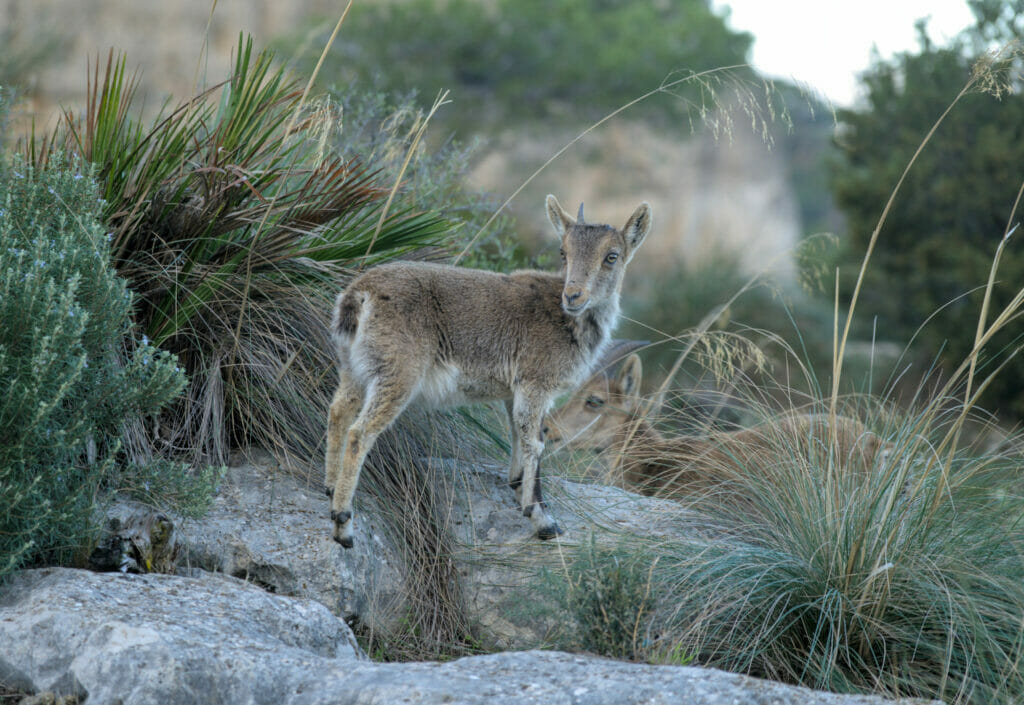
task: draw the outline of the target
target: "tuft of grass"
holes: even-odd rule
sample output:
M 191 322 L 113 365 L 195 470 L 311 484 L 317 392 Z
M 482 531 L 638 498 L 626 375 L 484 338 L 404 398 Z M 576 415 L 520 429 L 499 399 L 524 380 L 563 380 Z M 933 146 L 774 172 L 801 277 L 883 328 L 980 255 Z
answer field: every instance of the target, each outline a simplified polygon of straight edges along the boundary
M 365 650 L 379 660 L 396 661 L 435 659 L 445 660 L 482 652 L 474 623 L 469 617 L 461 576 L 454 557 L 465 550 L 457 544 L 451 525 L 451 511 L 458 480 L 451 477 L 452 467 L 472 463 L 494 454 L 496 447 L 479 441 L 478 429 L 471 417 L 456 412 L 427 414 L 414 409 L 404 413 L 397 425 L 380 435 L 364 466 L 356 499 L 358 516 L 363 491 L 376 498 L 378 509 L 401 552 L 409 591 L 402 599 L 402 615 L 397 629 L 383 633 L 361 624 L 354 626 Z
M 746 408 L 762 416 L 756 448 L 662 460 L 667 468 L 676 462 L 680 472 L 701 475 L 692 486 L 671 495 L 685 507 L 691 529 L 671 538 L 624 534 L 615 553 L 583 547 L 556 588 L 590 642 L 578 637 L 567 646 L 661 663 L 676 663 L 682 657 L 700 664 L 831 691 L 934 698 L 953 703 L 1012 703 L 1024 697 L 1024 500 L 1018 433 L 991 449 L 983 440 L 988 420 L 973 413 L 963 418 L 963 393 L 929 400 L 924 395 L 912 412 L 865 396 L 839 405 L 845 416 L 859 415 L 883 442 L 883 450 L 863 467 L 832 451 L 833 438 L 827 424 L 811 424 L 798 435 L 778 431 L 768 420 L 779 412 L 759 387 L 749 393 L 741 384 L 736 391 Z M 624 562 L 638 557 L 631 580 L 619 579 Z M 820 397 L 811 410 L 826 418 L 830 400 Z M 962 440 L 952 455 L 944 444 L 959 433 Z M 622 606 L 648 606 L 622 620 Z M 592 467 L 576 474 L 600 476 Z
M 652 577 L 658 559 L 651 560 L 647 554 L 597 546 L 592 535 L 591 540 L 578 551 L 567 570 L 566 610 L 574 619 L 579 647 L 586 651 L 610 657 L 631 660 L 645 660 L 647 655 L 646 624 L 654 605 L 652 590 Z
M 948 473 L 935 472 L 935 449 L 956 416 L 940 418 L 926 411 L 892 421 L 883 432 L 893 450 L 861 476 L 842 473 L 835 463 L 790 449 L 791 462 L 777 465 L 769 477 L 755 471 L 732 478 L 732 491 L 743 498 L 747 511 L 741 514 L 715 501 L 695 501 L 690 505 L 703 523 L 715 527 L 723 535 L 698 552 L 680 542 L 667 542 L 657 547 L 664 573 L 663 613 L 658 618 L 663 653 L 683 648 L 704 664 L 840 692 L 879 692 L 894 696 L 938 697 L 951 702 L 1011 702 L 1024 694 L 1019 662 L 1024 654 L 1024 598 L 1022 552 L 1024 508 L 1015 473 L 1007 473 L 1008 464 L 1020 465 L 1007 456 L 959 453 Z M 946 486 L 938 502 L 933 500 L 938 486 Z M 786 446 L 770 452 L 785 458 Z

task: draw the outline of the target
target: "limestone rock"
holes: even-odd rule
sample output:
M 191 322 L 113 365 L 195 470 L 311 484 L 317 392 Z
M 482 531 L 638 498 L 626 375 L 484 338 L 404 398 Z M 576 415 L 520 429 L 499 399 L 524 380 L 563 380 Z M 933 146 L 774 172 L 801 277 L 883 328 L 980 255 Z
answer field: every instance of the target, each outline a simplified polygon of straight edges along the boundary
M 88 557 L 89 567 L 94 570 L 138 573 L 159 572 L 174 572 L 178 563 L 181 546 L 174 522 L 165 514 L 149 510 L 139 510 L 128 513 L 125 517 L 114 515 L 109 517 L 106 535 Z
M 327 500 L 322 492 L 279 470 L 266 456 L 258 456 L 230 470 L 210 512 L 201 519 L 181 521 L 180 532 L 189 566 L 241 577 L 276 593 L 314 598 L 351 624 L 357 622 L 385 631 L 403 616 L 404 595 L 408 594 L 410 577 L 397 546 L 389 536 L 379 510 L 365 491 L 356 493 L 355 547 L 346 551 L 331 540 Z M 524 518 L 506 481 L 507 469 L 501 466 L 423 458 L 429 466 L 426 476 L 439 494 L 451 500 L 451 511 L 445 518 L 456 540 L 455 559 L 469 618 L 481 628 L 479 636 L 488 648 L 531 648 L 543 645 L 554 623 L 548 616 L 554 609 L 536 589 L 536 572 L 545 565 L 555 569 L 564 564 L 566 549 L 593 538 L 600 544 L 615 545 L 624 533 L 687 536 L 699 541 L 699 529 L 687 523 L 689 516 L 677 502 L 639 496 L 618 488 L 574 482 L 547 474 L 544 479 L 545 497 L 566 534 L 554 541 L 537 541 L 529 520 Z
M 347 626 L 317 601 L 275 596 L 245 582 L 222 576 L 208 575 L 198 578 L 150 574 L 95 573 L 70 569 L 43 569 L 19 572 L 0 591 L 0 681 L 21 691 L 77 695 L 88 703 L 208 703 L 283 702 L 327 668 L 356 663 L 362 654 Z
M 178 520 L 181 538 L 185 546 L 185 566 L 224 573 L 252 582 L 275 594 L 309 597 L 323 604 L 337 615 L 384 629 L 401 614 L 404 579 L 401 555 L 382 529 L 382 523 L 371 502 L 360 516 L 360 542 L 347 552 L 331 540 L 328 500 L 319 486 L 311 487 L 278 469 L 268 456 L 257 455 L 244 464 L 230 468 L 210 511 L 199 520 Z
M 418 705 L 460 704 L 464 705 L 673 705 L 681 703 L 688 705 L 883 705 L 889 701 L 879 697 L 835 695 L 709 669 L 675 666 L 653 666 L 550 651 L 525 651 L 464 658 L 449 663 L 367 664 L 343 673 L 329 672 L 320 687 L 292 701 L 297 705 L 327 705 L 331 703 L 414 703 Z M 927 702 L 918 700 L 901 700 L 901 705 Z
M 45 569 L 20 572 L 0 589 L 0 681 L 20 691 L 76 696 L 84 705 L 196 705 L 215 702 L 236 705 L 313 705 L 373 703 L 547 705 L 649 705 L 685 702 L 691 705 L 883 705 L 886 701 L 875 697 L 834 695 L 701 668 L 633 664 L 594 657 L 542 651 L 512 652 L 465 658 L 448 663 L 377 664 L 362 659 L 347 627 L 323 606 L 309 600 L 271 595 L 245 582 L 221 576 L 187 577 L 152 574 L 93 573 L 69 569 Z

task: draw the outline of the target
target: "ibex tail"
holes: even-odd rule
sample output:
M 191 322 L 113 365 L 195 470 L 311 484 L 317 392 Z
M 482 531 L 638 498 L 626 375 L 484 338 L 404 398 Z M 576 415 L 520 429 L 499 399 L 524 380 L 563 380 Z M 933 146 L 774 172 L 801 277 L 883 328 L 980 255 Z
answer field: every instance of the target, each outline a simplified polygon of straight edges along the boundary
M 349 343 L 355 334 L 358 326 L 360 313 L 363 303 L 364 294 L 360 292 L 345 291 L 337 297 L 330 330 L 332 336 L 338 344 Z

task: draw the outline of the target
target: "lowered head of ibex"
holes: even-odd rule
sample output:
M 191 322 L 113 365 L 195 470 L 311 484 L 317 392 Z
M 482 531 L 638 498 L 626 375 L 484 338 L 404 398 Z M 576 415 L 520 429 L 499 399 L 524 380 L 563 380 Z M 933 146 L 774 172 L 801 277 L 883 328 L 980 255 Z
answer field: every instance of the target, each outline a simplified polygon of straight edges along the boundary
M 642 366 L 639 356 L 631 351 L 648 344 L 644 341 L 620 340 L 610 344 L 595 367 L 594 373 L 558 408 L 551 412 L 545 420 L 543 430 L 547 441 L 560 445 L 602 451 L 624 445 L 627 435 L 638 436 L 657 434 L 659 441 L 661 437 L 652 425 L 642 421 L 641 408 L 646 403 L 640 392 Z
M 325 483 L 332 502 L 335 540 L 345 547 L 353 546 L 352 500 L 363 462 L 379 434 L 414 400 L 437 406 L 504 399 L 512 435 L 509 482 L 539 538 L 550 539 L 562 532 L 547 515 L 541 497 L 539 461 L 543 450 L 542 419 L 556 396 L 585 380 L 609 340 L 618 317 L 620 292 L 627 264 L 651 227 L 651 206 L 642 203 L 622 228 L 584 223 L 582 205 L 576 220 L 567 214 L 552 195 L 547 197 L 547 214 L 560 240 L 563 269 L 558 273 L 522 270 L 506 274 L 419 262 L 397 262 L 378 266 L 357 277 L 337 299 L 331 328 L 339 353 L 339 384 L 329 412 Z
M 859 419 L 840 415 L 788 412 L 752 428 L 730 431 L 716 431 L 700 436 L 663 436 L 644 415 L 660 410 L 650 409 L 641 394 L 642 364 L 635 352 L 616 364 L 625 352 L 625 343 L 613 346 L 597 367 L 598 371 L 581 386 L 566 403 L 546 418 L 544 429 L 547 439 L 554 443 L 599 451 L 619 466 L 625 485 L 645 493 L 673 495 L 700 492 L 733 481 L 741 474 L 769 475 L 797 454 L 817 463 L 832 462 L 851 472 L 865 472 L 877 462 L 886 463 L 891 446 L 865 427 Z

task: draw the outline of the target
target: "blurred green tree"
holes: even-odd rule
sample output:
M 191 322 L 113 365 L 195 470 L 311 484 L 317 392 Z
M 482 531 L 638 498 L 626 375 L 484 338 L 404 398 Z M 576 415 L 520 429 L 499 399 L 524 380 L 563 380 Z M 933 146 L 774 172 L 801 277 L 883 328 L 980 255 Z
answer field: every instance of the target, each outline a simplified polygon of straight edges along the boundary
M 592 120 L 658 86 L 673 71 L 697 71 L 745 63 L 753 39 L 750 34 L 729 29 L 723 16 L 711 11 L 709 0 L 678 0 L 640 3 L 623 0 L 446 0 L 406 0 L 384 3 L 364 3 L 355 7 L 321 75 L 329 82 L 346 83 L 357 81 L 400 93 L 412 89 L 429 96 L 442 89 L 451 89 L 463 120 L 567 116 Z M 322 42 L 311 41 L 309 47 L 323 46 Z
M 877 316 L 879 335 L 907 341 L 930 315 L 937 314 L 921 330 L 914 347 L 921 359 L 956 365 L 971 352 L 984 288 L 994 253 L 1006 229 L 1024 174 L 1024 96 L 1013 89 L 1020 86 L 1019 68 L 1013 59 L 992 63 L 984 49 L 1017 33 L 1020 23 L 1002 11 L 1008 3 L 977 0 L 971 4 L 979 22 L 947 47 L 935 47 L 919 23 L 919 51 L 899 54 L 890 61 L 878 61 L 861 77 L 866 99 L 863 106 L 839 112 L 840 127 L 837 140 L 841 155 L 831 180 L 837 201 L 848 222 L 849 239 L 842 260 L 840 281 L 848 301 L 866 248 L 888 197 L 925 135 L 972 77 L 983 76 L 947 116 L 908 175 L 882 228 L 858 304 L 859 316 Z M 989 408 L 1024 416 L 1024 357 L 1016 358 L 1001 377 L 1001 384 L 990 389 L 984 402 Z M 992 300 L 1001 309 L 1024 282 L 1024 242 L 1009 245 L 1001 264 Z M 992 343 L 987 363 L 992 363 L 1020 345 L 1020 325 Z

